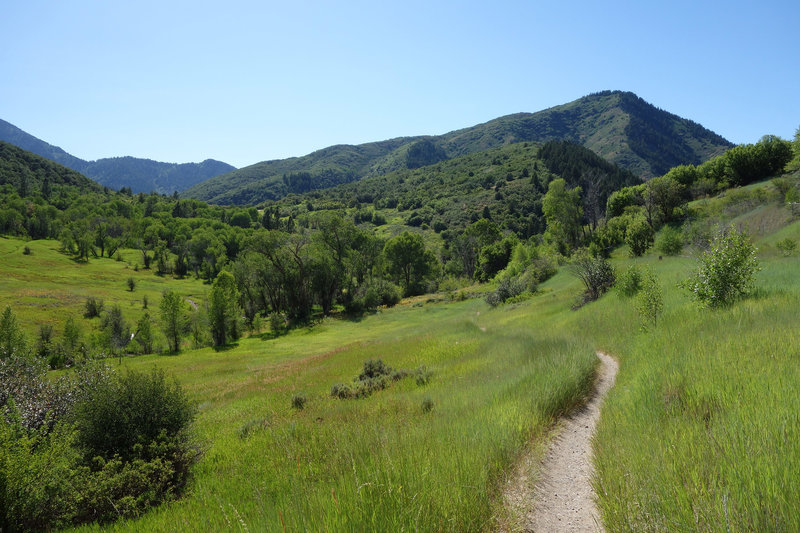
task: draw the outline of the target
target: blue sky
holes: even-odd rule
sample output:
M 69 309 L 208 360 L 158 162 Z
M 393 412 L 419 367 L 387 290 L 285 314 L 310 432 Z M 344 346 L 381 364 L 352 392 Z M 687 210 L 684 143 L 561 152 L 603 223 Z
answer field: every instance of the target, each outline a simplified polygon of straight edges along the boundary
M 136 2 L 5 0 L 0 18 L 0 118 L 83 159 L 128 155 L 172 162 L 219 159 L 239 167 L 265 160 L 302 155 L 333 144 L 354 144 L 407 135 L 439 134 L 519 111 L 535 112 L 604 89 L 630 90 L 660 108 L 694 120 L 737 143 L 755 142 L 767 132 L 791 139 L 800 122 L 800 4 L 796 1 L 728 2 L 692 1 L 458 2 L 412 1 L 396 2 L 281 2 L 140 0 Z

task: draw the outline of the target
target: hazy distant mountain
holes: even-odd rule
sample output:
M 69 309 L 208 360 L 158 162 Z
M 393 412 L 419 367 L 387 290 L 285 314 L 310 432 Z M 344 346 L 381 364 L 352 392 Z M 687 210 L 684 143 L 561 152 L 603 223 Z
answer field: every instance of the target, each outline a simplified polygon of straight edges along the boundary
M 210 178 L 236 169 L 225 163 L 209 159 L 199 163 L 166 163 L 145 159 L 130 157 L 105 158 L 94 161 L 86 161 L 71 155 L 60 148 L 49 144 L 27 133 L 6 121 L 0 120 L 0 141 L 7 142 L 73 169 L 112 189 L 118 190 L 123 187 L 130 187 L 133 192 L 149 192 L 153 191 L 166 194 L 183 190 Z
M 528 141 L 569 140 L 585 146 L 604 158 L 645 178 L 663 174 L 671 167 L 681 164 L 697 164 L 723 152 L 733 146 L 729 141 L 696 123 L 659 109 L 630 92 L 606 91 L 584 97 L 570 103 L 534 113 L 519 113 L 498 118 L 489 122 L 438 136 L 407 137 L 359 145 L 336 145 L 302 157 L 263 162 L 221 175 L 187 189 L 181 195 L 223 204 L 250 204 L 281 197 L 288 193 L 329 187 L 401 169 L 414 168 L 427 164 L 516 142 Z

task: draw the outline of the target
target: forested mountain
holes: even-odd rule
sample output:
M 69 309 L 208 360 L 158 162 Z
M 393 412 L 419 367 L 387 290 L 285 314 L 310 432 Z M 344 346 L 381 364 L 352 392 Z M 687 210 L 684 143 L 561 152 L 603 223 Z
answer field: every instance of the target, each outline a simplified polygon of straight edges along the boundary
M 0 141 L 0 185 L 10 185 L 19 191 L 20 197 L 25 197 L 35 192 L 48 196 L 47 192 L 54 186 L 64 185 L 73 187 L 83 192 L 103 190 L 100 185 L 77 172 L 62 165 L 6 142 Z
M 94 161 L 86 161 L 71 155 L 59 147 L 51 145 L 27 133 L 6 121 L 0 120 L 0 141 L 4 141 L 63 165 L 83 174 L 108 187 L 117 190 L 123 187 L 129 187 L 134 192 L 155 192 L 169 194 L 175 191 L 181 191 L 203 181 L 218 175 L 236 169 L 225 163 L 209 159 L 199 163 L 164 163 L 142 158 L 126 157 L 105 158 Z
M 501 228 L 525 238 L 545 230 L 541 199 L 553 179 L 563 178 L 570 187 L 580 186 L 584 192 L 582 196 L 587 223 L 594 223 L 603 215 L 607 198 L 614 191 L 623 187 L 640 183 L 638 176 L 603 159 L 587 148 L 567 141 L 550 141 L 546 143 L 517 143 L 462 156 L 419 168 L 400 170 L 327 189 L 289 195 L 275 204 L 282 210 L 300 221 L 312 211 L 354 209 L 356 222 L 372 222 L 377 225 L 388 222 L 401 226 L 431 228 L 438 232 L 448 230 L 454 234 L 481 218 L 490 218 Z
M 343 145 L 333 146 L 302 157 L 258 163 L 211 179 L 186 190 L 183 195 L 222 204 L 245 204 L 277 199 L 288 194 L 323 188 L 403 169 L 410 169 L 516 142 L 544 142 L 550 140 L 566 140 L 580 144 L 612 162 L 644 178 L 661 175 L 674 166 L 682 164 L 698 164 L 734 146 L 727 140 L 695 123 L 659 109 L 630 92 L 607 91 L 590 95 L 566 104 L 535 113 L 518 113 L 439 136 L 409 137 L 355 146 Z

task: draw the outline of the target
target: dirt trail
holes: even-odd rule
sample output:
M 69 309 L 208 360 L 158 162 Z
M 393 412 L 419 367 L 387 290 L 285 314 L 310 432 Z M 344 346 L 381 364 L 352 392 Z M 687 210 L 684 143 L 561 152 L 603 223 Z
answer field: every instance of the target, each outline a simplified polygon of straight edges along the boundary
M 525 455 L 519 463 L 504 492 L 504 503 L 509 512 L 512 523 L 504 526 L 500 531 L 551 532 L 604 532 L 596 507 L 591 482 L 593 469 L 591 439 L 599 418 L 601 405 L 609 389 L 613 386 L 618 369 L 618 363 L 610 356 L 597 352 L 601 361 L 595 392 L 585 406 L 563 420 L 541 464 L 536 469 L 535 458 L 535 449 Z M 534 484 L 532 480 L 533 475 L 537 477 Z

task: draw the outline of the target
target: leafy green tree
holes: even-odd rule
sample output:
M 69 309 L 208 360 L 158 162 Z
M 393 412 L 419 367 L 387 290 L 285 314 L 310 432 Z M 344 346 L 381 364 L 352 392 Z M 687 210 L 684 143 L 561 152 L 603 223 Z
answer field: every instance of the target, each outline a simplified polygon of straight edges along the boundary
M 138 322 L 137 325 L 134 339 L 141 348 L 142 353 L 148 354 L 153 352 L 154 342 L 154 333 L 152 327 L 152 322 L 149 313 L 145 312 Z
M 684 194 L 684 187 L 672 177 L 665 175 L 666 176 L 656 177 L 649 180 L 645 183 L 642 195 L 648 222 L 655 230 L 658 225 L 672 221 L 676 215 L 676 210 L 685 203 Z
M 210 295 L 209 316 L 209 323 L 213 341 L 215 346 L 221 346 L 239 338 L 241 334 L 239 321 L 241 314 L 238 304 L 239 296 L 234 277 L 230 272 L 224 270 L 219 273 L 214 281 Z
M 15 355 L 21 355 L 26 353 L 27 345 L 24 335 L 10 306 L 7 306 L 0 317 L 0 359 L 5 359 Z
M 654 232 L 652 227 L 644 217 L 638 217 L 629 224 L 626 231 L 625 242 L 629 245 L 631 256 L 636 257 L 643 255 L 652 245 L 654 241 Z
M 542 209 L 546 222 L 545 240 L 558 247 L 562 254 L 567 255 L 578 245 L 583 211 L 581 200 L 581 187 L 567 189 L 565 180 L 560 178 L 550 182 L 547 192 L 542 200 Z
M 662 292 L 655 275 L 651 270 L 646 269 L 641 283 L 641 287 L 637 294 L 636 307 L 641 319 L 641 329 L 644 331 L 657 326 L 657 320 L 663 309 L 663 299 Z
M 794 138 L 791 144 L 793 156 L 791 160 L 787 165 L 787 170 L 792 171 L 800 170 L 800 127 L 798 127 L 795 133 Z
M 581 280 L 585 288 L 582 304 L 596 300 L 606 292 L 614 285 L 615 279 L 615 272 L 608 260 L 602 257 L 594 257 L 583 251 L 575 256 L 570 264 L 570 270 L 574 276 Z
M 169 344 L 170 351 L 177 353 L 180 349 L 180 345 L 185 327 L 186 319 L 186 307 L 183 300 L 180 295 L 173 291 L 168 290 L 163 293 L 160 305 L 160 315 L 162 328 Z
M 406 296 L 416 293 L 421 290 L 420 286 L 425 277 L 435 272 L 437 261 L 435 255 L 430 250 L 426 249 L 421 235 L 407 231 L 387 241 L 384 250 L 384 255 L 386 259 L 388 273 L 401 282 Z
M 683 248 L 683 237 L 680 230 L 671 226 L 665 226 L 661 231 L 661 233 L 656 243 L 656 247 L 661 254 L 668 256 L 678 255 Z
M 101 319 L 101 328 L 103 332 L 105 340 L 109 348 L 115 353 L 121 350 L 127 345 L 130 340 L 130 330 L 125 320 L 119 305 L 114 305 Z
M 760 269 L 754 246 L 750 242 L 746 235 L 732 227 L 717 234 L 712 242 L 709 250 L 700 258 L 697 272 L 682 284 L 703 307 L 717 308 L 730 305 L 736 300 L 748 294 L 753 286 L 755 273 Z

